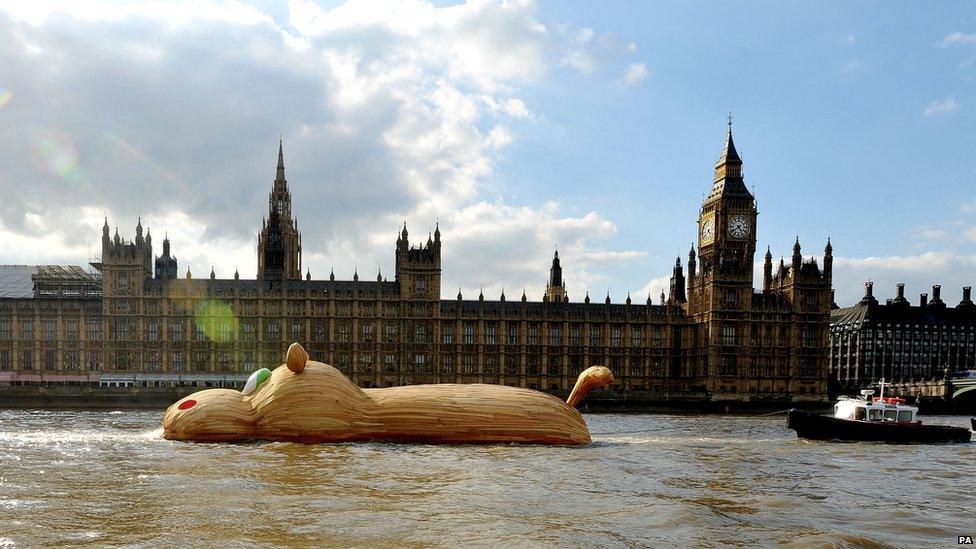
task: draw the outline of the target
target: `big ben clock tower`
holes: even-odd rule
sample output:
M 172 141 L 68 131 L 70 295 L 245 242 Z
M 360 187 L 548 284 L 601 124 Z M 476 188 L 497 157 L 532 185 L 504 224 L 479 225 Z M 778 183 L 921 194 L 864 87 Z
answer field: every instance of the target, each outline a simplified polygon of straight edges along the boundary
M 697 272 L 693 271 L 689 281 L 689 313 L 693 315 L 701 329 L 702 345 L 708 348 L 704 364 L 698 364 L 698 374 L 706 374 L 710 391 L 723 391 L 717 376 L 738 376 L 741 366 L 735 351 L 748 336 L 749 323 L 753 290 L 753 261 L 756 248 L 756 229 L 757 211 L 754 198 L 745 185 L 742 175 L 742 163 L 733 141 L 730 118 L 725 145 L 716 164 L 712 188 L 702 204 L 698 222 L 698 255 Z

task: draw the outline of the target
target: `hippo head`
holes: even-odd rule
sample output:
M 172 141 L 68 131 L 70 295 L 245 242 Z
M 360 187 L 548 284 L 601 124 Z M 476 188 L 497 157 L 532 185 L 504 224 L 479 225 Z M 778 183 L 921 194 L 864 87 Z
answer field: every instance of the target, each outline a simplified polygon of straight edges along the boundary
M 301 440 L 306 438 L 343 440 L 354 432 L 353 425 L 372 404 L 371 400 L 339 371 L 328 365 L 309 360 L 307 352 L 296 342 L 289 347 L 286 363 L 267 375 L 260 369 L 252 378 L 262 373 L 256 384 L 249 380 L 243 392 L 229 389 L 208 389 L 194 393 L 176 402 L 167 409 L 163 419 L 164 437 L 168 439 L 200 441 L 241 441 L 255 438 Z

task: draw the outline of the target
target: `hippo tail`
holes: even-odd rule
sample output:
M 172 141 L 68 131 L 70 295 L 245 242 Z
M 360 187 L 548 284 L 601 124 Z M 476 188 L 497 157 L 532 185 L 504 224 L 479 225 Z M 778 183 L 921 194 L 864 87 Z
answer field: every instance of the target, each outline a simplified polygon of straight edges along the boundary
M 608 386 L 614 381 L 613 375 L 609 368 L 602 366 L 592 366 L 580 373 L 576 383 L 567 400 L 568 406 L 575 407 L 592 389 Z

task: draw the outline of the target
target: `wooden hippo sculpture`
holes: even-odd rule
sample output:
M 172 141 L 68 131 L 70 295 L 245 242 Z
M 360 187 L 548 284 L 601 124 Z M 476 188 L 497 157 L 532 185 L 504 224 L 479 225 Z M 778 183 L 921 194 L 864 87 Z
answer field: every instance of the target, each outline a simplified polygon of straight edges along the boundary
M 360 389 L 333 366 L 310 360 L 301 345 L 294 343 L 288 348 L 286 364 L 262 373 L 263 380 L 247 394 L 232 389 L 209 389 L 197 392 L 176 402 L 167 409 L 163 418 L 164 438 L 191 441 L 234 441 L 257 440 L 306 442 L 387 441 L 430 443 L 519 443 L 577 445 L 592 442 L 586 423 L 574 407 L 590 389 L 607 385 L 614 380 L 610 370 L 601 366 L 591 367 L 581 373 L 567 402 L 534 390 L 487 384 L 428 384 L 376 389 Z

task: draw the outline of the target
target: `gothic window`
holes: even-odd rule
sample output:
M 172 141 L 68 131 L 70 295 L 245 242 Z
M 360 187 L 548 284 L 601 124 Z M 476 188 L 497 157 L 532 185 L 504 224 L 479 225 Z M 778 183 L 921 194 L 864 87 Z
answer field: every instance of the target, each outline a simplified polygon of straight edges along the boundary
M 496 330 L 496 326 L 494 322 L 488 322 L 485 326 L 485 344 L 493 345 L 497 343 Z
M 720 371 L 721 375 L 731 376 L 737 374 L 737 361 L 736 356 L 732 355 L 725 355 L 721 357 Z
M 611 346 L 615 347 L 619 347 L 621 344 L 621 328 L 618 326 L 613 326 L 611 329 Z
M 507 324 L 508 326 L 507 345 L 518 345 L 518 324 L 511 322 Z
M 453 365 L 454 363 L 452 355 L 444 355 L 441 359 L 441 369 L 442 373 L 447 374 L 453 373 Z
M 351 306 L 349 302 L 341 302 L 338 306 L 338 316 L 343 317 L 349 317 L 351 314 Z
M 561 345 L 561 334 L 560 327 L 556 325 L 549 325 L 549 339 L 548 344 L 551 346 L 556 346 Z
M 803 331 L 803 343 L 804 347 L 817 347 L 817 331 L 815 327 L 809 326 L 804 326 Z
M 527 358 L 526 371 L 527 375 L 539 375 L 539 355 L 529 355 Z
M 427 281 L 426 277 L 418 276 L 414 282 L 414 292 L 417 293 L 422 294 L 427 292 Z
M 497 355 L 492 354 L 484 356 L 483 374 L 488 375 L 494 375 L 497 370 L 498 359 Z
M 249 372 L 254 370 L 255 368 L 254 353 L 250 351 L 243 352 L 244 367 L 245 371 Z
M 726 308 L 737 308 L 739 299 L 738 298 L 738 292 L 733 289 L 727 289 L 724 294 L 724 304 Z
M 348 322 L 343 321 L 338 324 L 337 328 L 338 336 L 337 338 L 340 343 L 348 343 L 350 338 L 350 328 Z
M 33 370 L 33 353 L 31 349 L 26 349 L 21 351 L 21 370 Z
M 360 372 L 368 374 L 372 373 L 373 355 L 369 353 L 365 353 L 360 356 Z
M 539 345 L 539 327 L 537 323 L 530 323 L 528 326 L 527 345 Z
M 361 326 L 362 336 L 362 343 L 373 343 L 373 331 L 374 327 L 371 322 L 366 322 Z
M 9 370 L 12 368 L 10 354 L 10 349 L 0 349 L 0 370 Z
M 602 346 L 602 331 L 600 325 L 592 324 L 594 325 L 590 325 L 589 334 L 589 347 L 597 347 Z
M 208 360 L 206 352 L 197 352 L 195 356 L 195 369 L 198 371 L 205 371 L 207 368 Z
M 518 375 L 519 371 L 519 363 L 517 357 L 512 355 L 507 355 L 505 359 L 505 371 L 506 375 Z
M 640 326 L 631 326 L 631 346 L 636 348 L 637 347 L 641 347 L 642 343 L 642 336 L 643 332 Z
M 148 370 L 151 371 L 158 371 L 159 367 L 159 353 L 155 351 L 149 353 Z
M 129 273 L 118 273 L 116 280 L 116 289 L 117 293 L 122 294 L 127 294 L 129 287 Z
M 419 343 L 426 343 L 428 340 L 428 332 L 426 324 L 419 324 L 415 326 L 414 337 L 414 342 Z
M 220 371 L 230 371 L 230 362 L 229 353 L 226 351 L 222 350 L 218 352 L 218 363 Z
M 475 356 L 472 354 L 463 354 L 462 357 L 462 367 L 463 365 L 462 374 L 475 374 Z
M 115 322 L 115 341 L 123 341 L 128 340 L 128 323 L 126 319 L 118 318 Z
M 172 359 L 172 371 L 176 372 L 180 372 L 184 370 L 183 356 L 182 352 L 173 352 Z
M 384 357 L 384 371 L 387 373 L 396 373 L 396 362 L 395 355 L 391 354 L 386 354 Z
M 722 334 L 721 345 L 731 346 L 736 344 L 737 336 L 737 329 L 736 325 L 732 324 L 726 324 L 722 326 Z
M 56 329 L 55 331 L 56 324 L 55 320 L 49 318 L 43 320 L 43 335 L 45 341 L 55 341 Z
M 304 316 L 304 301 L 292 301 L 291 306 L 291 316 Z
M 49 370 L 54 370 L 56 365 L 56 354 L 54 350 L 46 350 L 44 353 L 44 369 Z
M 197 321 L 194 326 L 194 340 L 197 342 L 203 342 L 207 340 L 203 325 Z
M 313 307 L 313 311 L 315 316 L 325 316 L 326 304 L 324 301 L 316 301 Z
M 249 320 L 242 323 L 243 341 L 247 342 L 251 342 L 255 341 L 255 325 L 253 321 Z M 180 327 L 180 332 L 182 332 L 182 327 Z
M 272 342 L 276 342 L 280 340 L 280 329 L 279 325 L 277 321 L 269 321 L 267 324 L 267 332 L 266 341 Z
M 0 341 L 11 341 L 11 321 L 8 319 L 0 319 Z
M 663 339 L 663 329 L 659 326 L 655 326 L 652 331 L 652 347 L 661 347 Z
M 572 325 L 570 328 L 570 335 L 569 344 L 572 346 L 581 346 L 581 327 L 578 325 Z
M 324 342 L 325 338 L 325 326 L 323 322 L 319 321 L 314 324 L 314 341 L 319 343 Z
M 147 333 L 148 331 L 147 340 L 155 342 L 159 340 L 159 326 L 158 321 L 154 320 L 150 320 L 148 323 Z
M 463 343 L 468 344 L 475 344 L 475 328 L 474 323 L 468 322 L 463 324 L 464 334 L 464 338 Z
M 183 340 L 183 325 L 182 321 L 173 321 L 170 325 L 170 340 L 174 342 L 179 342 Z
M 78 338 L 78 320 L 74 318 L 70 318 L 65 321 L 65 333 L 67 341 L 76 341 Z
M 454 339 L 453 337 L 454 333 L 453 326 L 452 324 L 444 324 L 441 331 L 442 333 L 442 343 L 447 344 L 452 344 Z
M 413 357 L 414 372 L 423 374 L 427 373 L 427 354 L 417 353 Z
M 276 210 L 279 215 L 283 215 L 284 213 L 284 204 L 283 200 L 279 199 L 276 202 Z
M 551 376 L 559 376 L 560 360 L 558 357 L 553 356 L 549 356 L 547 363 L 546 373 Z
M 90 371 L 96 371 L 100 369 L 100 351 L 88 351 L 88 366 Z
M 397 339 L 397 326 L 393 323 L 385 325 L 385 339 L 387 343 L 396 343 Z
M 299 342 L 304 339 L 303 334 L 303 323 L 300 321 L 292 321 L 291 326 L 291 341 L 295 342 Z

